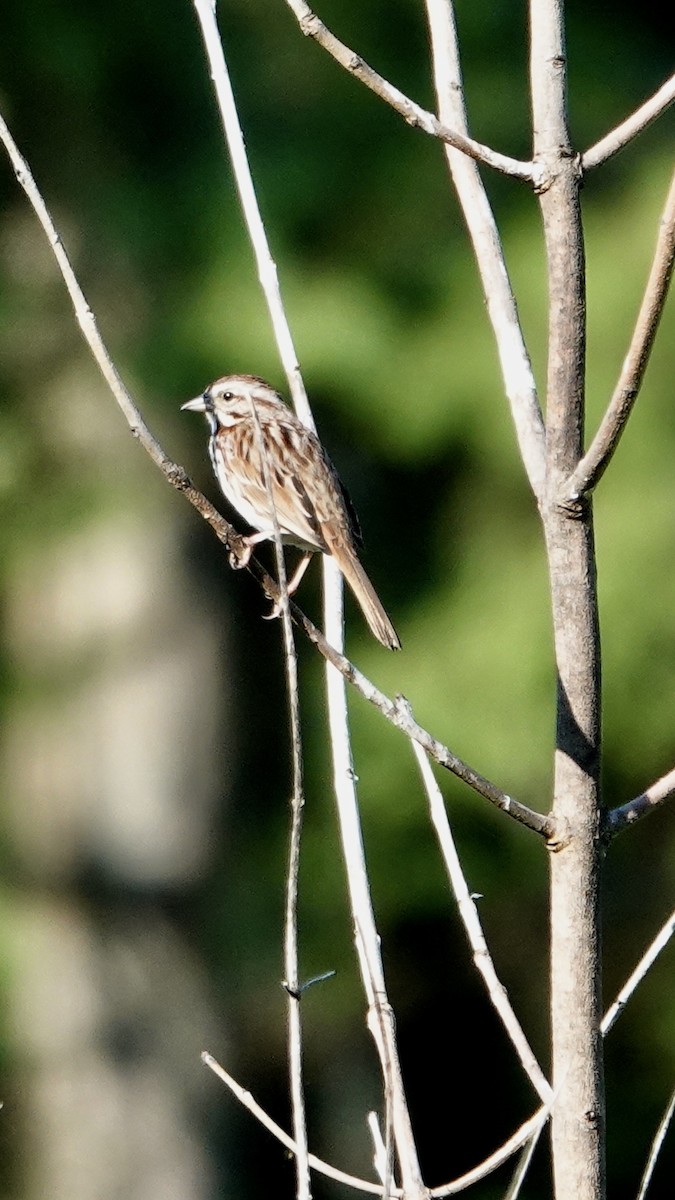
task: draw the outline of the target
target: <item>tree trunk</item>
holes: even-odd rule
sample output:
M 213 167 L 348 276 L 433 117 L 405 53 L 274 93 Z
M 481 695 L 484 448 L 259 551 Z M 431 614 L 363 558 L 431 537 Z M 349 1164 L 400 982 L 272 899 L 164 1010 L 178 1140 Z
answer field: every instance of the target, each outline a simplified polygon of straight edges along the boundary
M 603 1200 L 605 1185 L 604 1146 L 604 1097 L 600 1024 L 600 962 L 599 871 L 600 653 L 592 511 L 588 500 L 571 509 L 560 504 L 561 486 L 577 465 L 583 450 L 585 345 L 585 267 L 580 205 L 581 174 L 568 137 L 566 106 L 566 60 L 561 6 L 554 0 L 541 0 L 531 6 L 532 44 L 532 87 L 536 158 L 545 167 L 548 184 L 540 198 L 547 254 L 549 295 L 549 349 L 547 391 L 547 487 L 542 511 L 549 565 L 557 672 L 557 732 L 553 812 L 557 833 L 551 859 L 551 1006 L 554 1103 L 552 1124 L 555 1193 L 557 1200 Z

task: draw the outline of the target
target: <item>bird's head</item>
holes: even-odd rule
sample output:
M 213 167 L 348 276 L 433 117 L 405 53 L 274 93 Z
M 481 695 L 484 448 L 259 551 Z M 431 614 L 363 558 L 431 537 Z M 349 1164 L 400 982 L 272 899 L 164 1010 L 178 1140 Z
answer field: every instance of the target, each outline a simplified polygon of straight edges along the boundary
M 231 375 L 222 377 L 209 385 L 201 395 L 183 404 L 181 410 L 204 413 L 212 428 L 231 426 L 250 415 L 252 402 L 257 405 L 266 403 L 278 405 L 283 403 L 271 385 L 261 378 L 249 375 Z

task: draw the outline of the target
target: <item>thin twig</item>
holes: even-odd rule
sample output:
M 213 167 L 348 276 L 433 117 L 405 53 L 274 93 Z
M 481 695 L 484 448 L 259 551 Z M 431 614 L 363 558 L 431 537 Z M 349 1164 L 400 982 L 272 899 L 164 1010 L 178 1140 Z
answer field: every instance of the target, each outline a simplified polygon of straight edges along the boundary
M 192 504 L 208 522 L 234 557 L 240 555 L 245 545 L 242 538 L 191 483 L 183 469 L 169 459 L 149 430 L 117 371 L 101 336 L 93 313 L 79 285 L 60 237 L 55 227 L 26 162 L 20 154 L 4 121 L 0 115 L 0 135 L 14 168 L 18 180 L 27 195 L 46 234 L 66 284 L 80 328 L 98 365 L 134 435 L 173 486 L 184 493 Z M 270 579 L 277 596 L 284 602 L 284 589 L 279 590 Z M 291 1019 L 297 1025 L 297 1015 Z M 302 1133 L 298 1135 L 302 1145 Z
M 60 236 L 55 226 L 26 161 L 20 153 L 4 120 L 0 114 L 0 136 L 19 182 L 40 222 L 66 285 L 81 332 L 133 435 L 173 487 L 184 494 L 188 500 L 213 529 L 219 539 L 236 559 L 245 549 L 244 540 L 234 528 L 194 486 L 183 468 L 168 457 L 150 431 L 118 372 L 100 334 L 95 317 L 80 287 Z
M 550 1111 L 549 1106 L 543 1106 L 530 1117 L 500 1146 L 482 1162 L 460 1177 L 428 1190 L 428 1196 L 438 1200 L 457 1194 L 490 1174 L 504 1163 L 546 1124 Z M 228 1088 L 244 1107 L 290 1152 L 294 1154 L 296 1149 L 293 1140 L 260 1106 L 249 1091 L 243 1088 L 211 1054 L 204 1051 L 201 1056 L 203 1062 Z M 310 1153 L 309 1161 L 312 1168 L 318 1172 L 365 1193 L 381 1196 L 382 1183 L 373 1183 L 343 1172 Z M 396 1198 L 403 1197 L 404 1193 L 402 1188 L 393 1185 L 390 1195 Z
M 279 288 L 277 267 L 271 253 L 259 208 L 228 70 L 218 29 L 214 0 L 194 0 L 203 38 L 243 213 L 257 264 L 258 276 L 268 308 L 275 338 L 295 408 L 301 420 L 314 431 L 315 426 L 300 371 L 298 359 Z
M 496 222 L 476 164 L 448 145 L 445 154 L 472 243 L 498 351 L 502 374 L 522 459 L 535 497 L 541 504 L 543 497 L 545 469 L 545 433 L 533 372 L 523 335 Z M 467 126 L 459 53 L 452 7 L 447 0 L 426 0 L 431 39 L 434 77 L 440 117 L 465 133 Z
M 289 1075 L 293 1126 L 296 1148 L 297 1192 L 298 1200 L 310 1200 L 311 1188 L 302 1059 L 302 1032 L 298 956 L 298 899 L 300 852 L 304 804 L 302 739 L 300 715 L 297 654 L 295 648 L 282 540 L 271 479 L 269 460 L 257 410 L 251 397 L 250 409 L 255 428 L 265 487 L 272 517 L 274 547 L 281 600 L 282 629 L 292 751 L 292 789 L 284 931 L 285 986 L 288 998 L 288 1041 Z
M 642 793 L 623 805 L 617 807 L 607 813 L 605 825 L 605 836 L 611 838 L 637 822 L 641 818 L 656 810 L 661 804 L 675 794 L 675 768 L 654 783 Z
M 374 1168 L 382 1183 L 381 1200 L 388 1200 L 395 1192 L 393 1169 L 393 1132 L 391 1116 L 390 1112 L 386 1112 L 386 1139 L 382 1138 L 377 1112 L 371 1111 L 368 1115 L 367 1122 L 373 1145 L 373 1162 Z
M 203 1051 L 201 1057 L 203 1062 L 230 1090 L 239 1101 L 290 1153 L 295 1154 L 296 1147 L 292 1137 L 275 1122 L 257 1102 L 249 1091 L 243 1088 L 210 1053 Z M 381 1194 L 381 1184 L 371 1183 L 342 1171 L 310 1153 L 309 1160 L 311 1168 L 322 1174 L 357 1190 L 376 1195 Z M 392 1195 L 402 1197 L 401 1189 L 395 1188 Z
M 552 1090 L 542 1071 L 508 998 L 506 989 L 499 979 L 486 942 L 477 908 L 465 879 L 443 799 L 426 754 L 416 742 L 411 743 L 418 763 L 429 802 L 430 816 L 436 832 L 449 879 L 472 952 L 475 965 L 483 979 L 490 999 L 497 1012 L 512 1043 L 523 1068 L 543 1103 L 548 1104 L 552 1097 Z
M 517 1200 L 523 1183 L 530 1165 L 544 1125 L 541 1123 L 534 1131 L 527 1142 L 523 1146 L 514 1173 L 502 1200 Z
M 400 694 L 393 700 L 384 693 L 350 660 L 334 646 L 295 603 L 291 600 L 290 609 L 293 620 L 301 626 L 309 639 L 323 656 L 361 696 L 376 708 L 386 720 L 410 739 L 418 743 L 438 765 L 447 770 L 498 809 L 551 844 L 556 841 L 556 826 L 550 814 L 542 814 L 524 804 L 479 773 L 415 720 L 408 700 Z M 277 584 L 253 556 L 247 568 L 261 584 L 266 596 L 273 600 L 280 598 Z M 324 568 L 337 568 L 331 558 L 326 558 Z
M 623 1011 L 630 998 L 656 959 L 666 946 L 675 931 L 675 911 L 670 915 L 649 946 L 603 1018 L 600 1028 L 602 1036 L 606 1037 L 612 1027 Z
M 342 67 L 359 80 L 404 118 L 407 123 L 440 140 L 471 158 L 505 174 L 537 185 L 541 182 L 534 162 L 525 162 L 503 155 L 472 139 L 462 130 L 451 128 L 414 102 L 380 75 L 358 55 L 337 38 L 303 0 L 285 0 L 297 19 L 303 34 L 313 39 L 335 59 Z
M 624 147 L 663 113 L 675 100 L 675 75 L 672 75 L 651 97 L 623 122 L 582 155 L 581 164 L 584 171 L 592 169 L 605 162 Z
M 444 1200 L 445 1197 L 459 1193 L 490 1174 L 505 1162 L 534 1136 L 538 1137 L 550 1114 L 550 1106 L 543 1106 L 530 1118 L 521 1125 L 518 1130 L 494 1152 L 480 1164 L 452 1182 L 430 1189 L 429 1196 L 434 1200 Z
M 408 703 L 401 695 L 393 701 L 378 689 L 358 668 L 334 648 L 304 614 L 292 604 L 291 609 L 293 616 L 299 620 L 310 639 L 323 654 L 369 703 L 373 704 L 389 722 L 411 739 L 420 744 L 439 765 L 448 770 L 495 806 L 518 822 L 552 843 L 555 839 L 555 825 L 550 815 L 541 814 L 523 804 L 476 771 L 415 721 L 410 713 Z
M 599 429 L 589 449 L 563 487 L 560 498 L 563 504 L 576 503 L 597 485 L 617 447 L 640 389 L 666 300 L 675 257 L 675 172 L 672 177 L 666 203 L 660 222 L 655 253 L 631 342 L 617 385 Z
M 376 926 L 366 862 L 356 788 L 356 776 L 352 762 L 347 710 L 343 678 L 332 667 L 340 665 L 331 655 L 327 656 L 326 676 L 335 790 L 340 837 L 354 923 L 354 941 L 368 1007 L 367 1024 L 377 1050 L 382 1074 L 386 1123 L 393 1129 L 405 1197 L 422 1199 L 426 1194 L 421 1175 L 397 1051 L 395 1023 L 387 994 L 379 937 Z M 340 639 L 342 635 L 341 613 L 328 606 L 328 589 L 338 569 L 332 559 L 327 559 L 323 570 L 326 583 L 324 617 L 327 637 Z
M 311 1194 L 308 1142 L 303 1077 L 302 1054 L 301 992 L 299 984 L 298 949 L 298 893 L 300 854 L 304 801 L 299 723 L 299 703 L 297 683 L 297 660 L 294 647 L 289 652 L 288 643 L 293 641 L 290 619 L 287 610 L 284 614 L 284 638 L 286 649 L 287 673 L 293 744 L 293 793 L 291 799 L 291 825 L 289 837 L 288 866 L 286 888 L 284 955 L 288 1004 L 289 1064 L 293 1125 L 298 1152 L 296 1158 L 298 1173 L 298 1200 L 307 1200 Z
M 652 1143 L 636 1200 L 643 1200 L 646 1195 L 658 1157 L 675 1109 L 675 1089 L 669 1101 Z

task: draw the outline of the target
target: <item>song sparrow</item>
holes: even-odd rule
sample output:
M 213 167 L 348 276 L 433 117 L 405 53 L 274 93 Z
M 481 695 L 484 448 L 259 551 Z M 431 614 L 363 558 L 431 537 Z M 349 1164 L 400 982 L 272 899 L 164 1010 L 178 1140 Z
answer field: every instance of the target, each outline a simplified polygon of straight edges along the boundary
M 288 585 L 289 595 L 296 589 L 313 553 L 320 552 L 332 555 L 354 593 L 373 634 L 385 647 L 400 649 L 398 636 L 356 554 L 361 532 L 348 495 L 317 436 L 301 423 L 270 385 L 256 376 L 234 375 L 218 379 L 199 396 L 183 405 L 182 409 L 205 413 L 210 429 L 209 452 L 218 483 L 231 505 L 257 532 L 245 539 L 249 552 L 239 564 L 244 567 L 255 544 L 274 537 L 272 509 L 266 485 L 267 473 L 278 524 L 284 542 L 302 548 L 306 554 Z M 266 473 L 260 453 L 261 439 L 267 464 Z

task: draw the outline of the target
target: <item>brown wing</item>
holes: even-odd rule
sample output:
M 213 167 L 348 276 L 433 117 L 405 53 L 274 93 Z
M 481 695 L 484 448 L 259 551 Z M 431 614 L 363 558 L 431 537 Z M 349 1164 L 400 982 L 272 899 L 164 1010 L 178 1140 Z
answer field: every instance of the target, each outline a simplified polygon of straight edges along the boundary
M 258 529 L 271 528 L 272 514 L 260 452 L 260 438 L 262 434 L 276 515 L 282 535 L 305 548 L 319 550 L 333 555 L 359 602 L 373 634 L 387 647 L 397 649 L 400 643 L 392 624 L 358 558 L 356 544 L 360 537 L 358 521 L 347 492 L 317 438 L 288 410 L 280 411 L 280 405 L 268 408 L 256 400 L 259 425 L 243 413 L 229 435 L 226 427 L 218 433 L 218 445 L 224 468 L 223 490 L 245 518 Z
M 259 438 L 262 433 L 277 519 L 283 536 L 305 547 L 326 552 L 328 548 L 322 528 L 327 521 L 343 526 L 349 539 L 356 534 L 349 507 L 339 480 L 315 435 L 288 411 L 279 412 L 279 406 L 269 413 L 258 401 L 256 405 L 260 427 L 259 431 L 252 419 L 243 419 L 231 429 L 221 429 L 217 438 L 224 469 L 223 488 L 233 504 L 250 523 L 257 527 L 272 525 L 272 516 L 259 449 Z
M 293 489 L 294 502 L 299 505 L 322 550 L 329 553 L 336 536 L 352 548 L 361 543 L 361 532 L 357 516 L 347 491 L 317 437 L 294 419 L 278 428 L 278 435 L 283 441 L 287 468 L 286 485 Z

